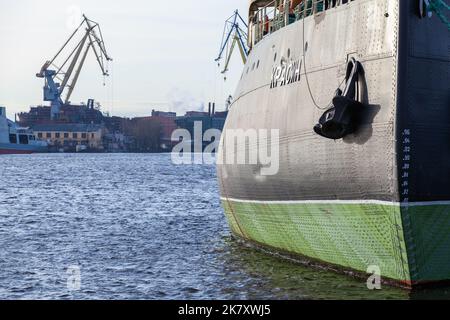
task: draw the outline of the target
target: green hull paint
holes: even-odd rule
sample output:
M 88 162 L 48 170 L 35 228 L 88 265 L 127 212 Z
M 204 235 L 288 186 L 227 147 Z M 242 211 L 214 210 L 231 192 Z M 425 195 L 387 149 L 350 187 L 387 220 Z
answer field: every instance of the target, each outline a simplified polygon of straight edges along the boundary
M 236 201 L 222 201 L 232 232 L 239 236 L 265 246 L 278 249 L 283 252 L 304 256 L 345 269 L 366 273 L 369 266 L 379 266 L 383 278 L 389 278 L 409 286 L 413 281 L 422 282 L 450 279 L 450 267 L 443 263 L 450 263 L 449 240 L 450 221 L 449 216 L 450 206 L 430 206 L 405 208 L 398 205 L 371 204 L 285 203 L 261 203 Z M 403 226 L 408 226 L 406 233 Z
M 402 208 L 403 224 L 405 231 L 406 244 L 410 265 L 410 270 L 412 282 L 435 282 L 450 279 L 450 205 L 437 205 L 435 206 L 418 206 L 406 208 Z

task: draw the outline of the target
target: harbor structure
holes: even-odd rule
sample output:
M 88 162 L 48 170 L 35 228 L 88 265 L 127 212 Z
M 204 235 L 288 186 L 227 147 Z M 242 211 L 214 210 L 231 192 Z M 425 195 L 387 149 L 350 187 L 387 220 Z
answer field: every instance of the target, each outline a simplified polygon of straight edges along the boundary
M 70 106 L 61 105 L 59 116 L 57 120 L 50 120 L 50 107 L 43 106 L 37 107 L 31 107 L 29 112 L 23 112 L 18 115 L 18 122 L 23 126 L 34 128 L 38 128 L 44 139 L 48 133 L 40 129 L 44 128 L 56 134 L 61 127 L 76 128 L 83 126 L 88 127 L 91 125 L 101 126 L 103 130 L 104 147 L 105 151 L 116 152 L 126 152 L 130 151 L 137 152 L 170 152 L 174 144 L 171 140 L 171 134 L 178 127 L 175 122 L 177 115 L 173 112 L 168 112 L 153 110 L 150 116 L 128 118 L 124 117 L 112 116 L 101 112 L 100 108 L 95 106 L 93 100 L 88 105 Z M 64 142 L 59 138 L 55 139 L 52 133 L 52 145 L 60 145 Z M 74 141 L 68 142 L 66 138 L 66 144 L 72 145 Z M 66 150 L 74 149 L 71 147 Z
M 39 106 L 31 107 L 30 111 L 18 114 L 18 123 L 23 126 L 29 127 L 34 129 L 38 137 L 47 141 L 52 151 L 104 151 L 103 137 L 106 132 L 103 120 L 103 115 L 100 110 L 100 105 L 95 103 L 94 99 L 89 99 L 86 104 L 82 103 L 78 105 L 72 104 L 70 100 L 75 88 L 89 52 L 93 53 L 104 77 L 109 75 L 107 63 L 113 61 L 107 52 L 99 24 L 83 15 L 81 23 L 52 58 L 44 63 L 36 77 L 44 79 L 43 95 L 44 101 L 49 102 L 50 106 Z

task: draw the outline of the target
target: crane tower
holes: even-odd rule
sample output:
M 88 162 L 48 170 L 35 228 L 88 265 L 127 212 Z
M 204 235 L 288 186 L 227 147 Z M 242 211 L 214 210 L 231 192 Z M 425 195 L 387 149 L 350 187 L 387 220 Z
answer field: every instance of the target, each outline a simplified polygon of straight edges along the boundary
M 107 52 L 99 24 L 89 19 L 84 15 L 81 23 L 51 60 L 45 62 L 40 71 L 36 76 L 45 79 L 45 84 L 43 89 L 44 101 L 50 102 L 51 106 L 51 116 L 52 120 L 58 120 L 61 106 L 70 103 L 70 98 L 74 90 L 89 51 L 93 51 L 103 76 L 108 76 L 107 63 L 112 60 Z M 69 52 L 68 56 L 63 57 L 60 66 L 56 65 L 56 60 L 62 56 L 73 43 L 77 44 Z M 76 43 L 77 35 L 82 38 Z

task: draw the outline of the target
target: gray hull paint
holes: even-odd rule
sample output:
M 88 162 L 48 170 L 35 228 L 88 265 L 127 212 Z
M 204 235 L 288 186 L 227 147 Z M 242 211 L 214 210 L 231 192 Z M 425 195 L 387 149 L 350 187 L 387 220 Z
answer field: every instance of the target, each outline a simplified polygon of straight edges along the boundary
M 334 200 L 434 201 L 450 199 L 450 189 L 447 185 L 450 175 L 450 81 L 449 77 L 450 39 L 447 29 L 436 19 L 420 19 L 416 14 L 416 1 L 370 0 L 358 0 L 295 23 L 268 36 L 254 47 L 248 60 L 226 123 L 224 135 L 227 129 L 280 129 L 280 170 L 278 174 L 260 179 L 258 165 L 218 165 L 218 171 L 222 195 L 228 198 L 258 200 Z M 343 81 L 348 58 L 353 56 L 362 63 L 366 75 L 359 80 L 363 89 L 359 99 L 367 104 L 363 124 L 355 134 L 338 141 L 330 141 L 316 135 L 312 130 L 323 111 L 315 107 L 307 86 L 305 66 L 312 94 L 318 105 L 325 106 L 330 102 L 336 89 Z M 304 43 L 308 45 L 300 81 L 289 85 L 270 89 L 272 69 L 280 64 L 280 59 L 302 59 Z M 222 145 L 222 151 L 226 154 L 226 147 Z M 405 140 L 406 133 L 410 140 Z

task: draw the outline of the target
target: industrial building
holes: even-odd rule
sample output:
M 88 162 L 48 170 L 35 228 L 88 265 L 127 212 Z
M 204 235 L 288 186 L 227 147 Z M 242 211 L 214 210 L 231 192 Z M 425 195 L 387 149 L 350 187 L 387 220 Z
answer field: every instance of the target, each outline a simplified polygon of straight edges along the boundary
M 215 111 L 215 103 L 209 103 L 208 112 L 196 111 L 191 111 L 187 112 L 184 116 L 177 117 L 175 122 L 179 128 L 183 128 L 188 130 L 192 135 L 194 128 L 194 122 L 202 122 L 203 131 L 210 129 L 217 129 L 222 131 L 227 117 L 228 111 L 218 112 Z
M 150 120 L 158 124 L 160 129 L 159 142 L 160 150 L 158 151 L 165 152 L 170 152 L 174 145 L 174 143 L 171 138 L 173 131 L 177 129 L 177 125 L 175 121 L 177 116 L 176 112 L 167 112 L 152 110 L 151 116 L 147 117 L 134 118 L 133 120 Z
M 47 125 L 43 124 L 44 125 L 36 125 L 32 127 L 35 134 L 39 139 L 46 140 L 51 148 L 55 151 L 65 150 L 66 151 L 77 151 L 81 150 L 86 151 L 104 151 L 103 142 L 104 130 L 103 126 L 95 124 L 51 124 Z
M 208 112 L 194 111 L 187 112 L 184 116 L 177 117 L 175 121 L 178 127 L 189 131 L 192 137 L 194 137 L 194 127 L 195 123 L 201 122 L 202 126 L 202 134 L 204 134 L 207 130 L 212 129 L 217 129 L 221 131 L 223 130 L 228 113 L 228 111 L 219 112 L 215 112 L 215 103 L 209 103 Z M 207 142 L 204 142 L 205 146 L 207 145 Z
M 19 124 L 24 127 L 30 127 L 37 124 L 69 123 L 100 124 L 102 123 L 104 117 L 98 105 L 96 106 L 91 98 L 87 104 L 76 105 L 70 104 L 61 106 L 58 118 L 57 120 L 51 120 L 51 106 L 37 106 L 31 107 L 29 112 L 22 112 L 17 115 Z

